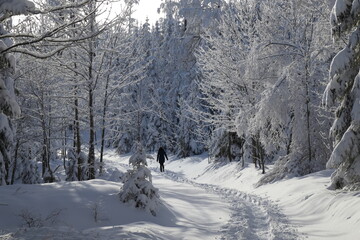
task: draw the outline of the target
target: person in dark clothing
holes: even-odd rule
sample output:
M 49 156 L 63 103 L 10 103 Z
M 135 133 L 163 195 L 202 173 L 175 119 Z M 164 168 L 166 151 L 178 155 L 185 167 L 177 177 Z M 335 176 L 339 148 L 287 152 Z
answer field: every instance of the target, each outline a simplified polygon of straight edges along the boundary
M 161 163 L 160 164 L 160 171 L 163 172 L 164 172 L 164 168 L 165 156 L 167 161 L 168 159 L 168 158 L 165 151 L 161 146 L 158 151 L 157 158 L 157 162 Z

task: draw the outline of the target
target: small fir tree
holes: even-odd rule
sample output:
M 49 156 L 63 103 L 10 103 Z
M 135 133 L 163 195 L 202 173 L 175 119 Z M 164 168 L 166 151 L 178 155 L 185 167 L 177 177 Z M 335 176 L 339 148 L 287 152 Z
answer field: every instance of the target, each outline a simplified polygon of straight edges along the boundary
M 152 185 L 152 178 L 151 171 L 147 167 L 146 155 L 143 150 L 142 146 L 138 143 L 137 152 L 129 158 L 129 164 L 134 168 L 128 170 L 122 177 L 123 186 L 121 188 L 119 196 L 122 202 L 127 202 L 133 205 L 137 208 L 144 209 L 149 212 L 154 216 L 156 216 L 156 210 L 159 203 L 159 198 L 158 189 Z

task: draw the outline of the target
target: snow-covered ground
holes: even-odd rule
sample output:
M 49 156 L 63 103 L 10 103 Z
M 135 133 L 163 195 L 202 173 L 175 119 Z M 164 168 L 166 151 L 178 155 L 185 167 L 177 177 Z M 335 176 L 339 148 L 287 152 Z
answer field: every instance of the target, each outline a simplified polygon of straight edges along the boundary
M 199 183 L 213 184 L 222 188 L 233 189 L 243 192 L 245 200 L 253 198 L 258 199 L 260 205 L 266 209 L 269 202 L 272 207 L 277 206 L 286 217 L 289 222 L 288 223 L 297 229 L 297 238 L 302 238 L 314 240 L 355 240 L 360 239 L 360 192 L 355 192 L 335 191 L 327 189 L 330 184 L 330 177 L 333 170 L 326 170 L 298 178 L 294 178 L 285 180 L 255 188 L 254 186 L 261 176 L 261 171 L 255 169 L 252 164 L 248 167 L 241 170 L 239 163 L 232 163 L 224 165 L 211 165 L 207 164 L 206 156 L 200 156 L 173 161 L 167 165 L 167 169 L 182 175 L 186 178 Z
M 127 170 L 129 156 L 120 157 L 112 151 L 108 151 L 105 159 L 107 167 L 103 178 L 84 182 L 61 182 L 49 184 L 4 186 L 0 188 L 0 239 L 152 239 L 277 239 L 359 239 L 360 233 L 360 192 L 338 192 L 327 190 L 331 171 L 324 171 L 304 177 L 291 179 L 255 188 L 254 184 L 262 175 L 252 165 L 242 170 L 237 162 L 224 165 L 209 165 L 206 155 L 180 159 L 172 159 L 165 163 L 165 172 L 160 174 L 158 165 L 154 159 L 148 159 L 149 166 L 153 174 L 153 185 L 159 189 L 162 202 L 155 217 L 144 211 L 136 209 L 120 202 L 118 196 L 121 185 L 119 175 Z

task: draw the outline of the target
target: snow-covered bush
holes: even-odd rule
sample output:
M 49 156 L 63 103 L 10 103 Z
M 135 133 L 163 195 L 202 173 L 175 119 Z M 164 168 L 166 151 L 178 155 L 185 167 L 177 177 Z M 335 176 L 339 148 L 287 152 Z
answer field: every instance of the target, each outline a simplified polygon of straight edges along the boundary
M 42 181 L 37 164 L 36 158 L 33 160 L 27 159 L 23 159 L 21 163 L 22 168 L 21 173 L 21 177 L 22 183 L 27 184 L 34 184 L 41 183 Z
M 48 168 L 46 169 L 45 170 L 45 171 L 43 175 L 43 180 L 45 183 L 49 183 L 56 182 L 57 180 L 52 171 Z
M 308 161 L 307 155 L 300 152 L 293 152 L 287 155 L 278 157 L 278 158 L 275 162 L 273 169 L 268 172 L 267 174 L 262 177 L 256 185 L 259 186 L 269 183 L 272 183 L 283 179 L 301 176 L 305 173 L 309 171 L 307 164 L 299 164 L 299 163 Z
M 128 170 L 121 178 L 123 183 L 124 183 L 120 191 L 119 197 L 122 202 L 127 202 L 134 206 L 138 208 L 144 209 L 149 212 L 154 216 L 156 216 L 156 210 L 160 200 L 159 199 L 158 189 L 152 185 L 152 176 L 150 170 L 147 168 L 146 155 L 143 151 L 140 145 L 137 152 L 129 158 L 129 164 L 134 168 Z
M 243 147 L 245 143 L 243 139 L 239 137 L 235 132 L 228 132 L 223 128 L 219 128 L 213 132 L 213 134 L 210 149 L 210 155 L 213 156 L 214 160 L 219 162 L 236 161 L 240 161 L 243 156 Z
M 75 149 L 69 148 L 67 154 L 68 160 L 66 168 L 66 181 L 77 181 L 78 179 L 78 167 L 76 154 L 74 150 Z M 85 156 L 80 155 L 81 158 L 82 156 L 82 162 L 83 162 L 87 159 L 83 157 Z

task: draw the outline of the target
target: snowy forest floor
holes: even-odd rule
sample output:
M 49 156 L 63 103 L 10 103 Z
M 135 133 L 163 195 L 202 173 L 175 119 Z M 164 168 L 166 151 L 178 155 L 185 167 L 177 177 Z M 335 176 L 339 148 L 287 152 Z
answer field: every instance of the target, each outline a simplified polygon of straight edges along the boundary
M 300 178 L 294 178 L 256 188 L 254 186 L 262 174 L 250 164 L 247 168 L 241 169 L 239 163 L 219 164 L 208 164 L 207 156 L 203 155 L 182 159 L 171 159 L 165 163 L 165 173 L 159 172 L 159 166 L 154 159 L 147 159 L 153 175 L 153 183 L 159 190 L 162 203 L 159 207 L 157 217 L 140 210 L 136 209 L 120 202 L 118 196 L 121 184 L 119 176 L 129 168 L 128 162 L 129 156 L 118 156 L 113 150 L 108 150 L 105 158 L 106 170 L 101 179 L 82 182 L 59 182 L 50 184 L 5 186 L 0 188 L 0 240 L 21 239 L 142 239 L 245 239 L 249 240 L 266 239 L 284 240 L 289 239 L 357 239 L 360 234 L 360 192 L 329 191 L 327 188 L 331 171 L 323 171 Z

